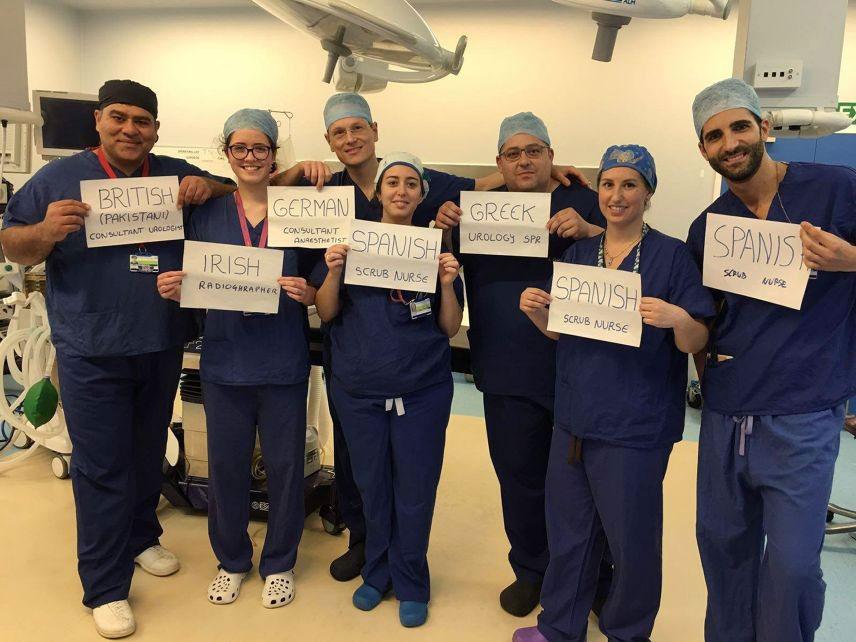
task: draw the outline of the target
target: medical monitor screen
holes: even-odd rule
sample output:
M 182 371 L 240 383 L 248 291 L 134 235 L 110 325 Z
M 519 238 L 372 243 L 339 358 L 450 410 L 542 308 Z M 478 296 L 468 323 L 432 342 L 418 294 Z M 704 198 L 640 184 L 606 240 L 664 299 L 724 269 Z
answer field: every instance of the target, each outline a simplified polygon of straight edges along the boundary
M 40 147 L 44 150 L 66 150 L 71 153 L 99 145 L 99 136 L 95 128 L 94 112 L 98 105 L 97 101 L 41 96 L 39 106 L 44 123 L 41 129 L 41 143 Z M 46 151 L 39 150 L 43 155 Z

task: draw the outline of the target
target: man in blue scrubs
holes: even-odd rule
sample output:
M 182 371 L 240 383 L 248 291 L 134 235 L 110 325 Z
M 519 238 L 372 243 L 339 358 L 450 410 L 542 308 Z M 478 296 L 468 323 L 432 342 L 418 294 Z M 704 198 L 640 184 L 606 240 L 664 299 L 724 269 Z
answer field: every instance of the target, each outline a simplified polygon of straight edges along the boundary
M 716 292 L 720 310 L 713 324 L 702 379 L 704 402 L 699 450 L 697 537 L 708 590 L 705 638 L 708 642 L 809 642 L 821 623 L 825 587 L 820 566 L 826 511 L 844 416 L 844 402 L 856 392 L 856 196 L 856 172 L 849 168 L 809 163 L 778 163 L 764 149 L 771 125 L 763 117 L 756 92 L 742 80 L 728 79 L 705 89 L 695 98 L 693 113 L 700 152 L 730 187 L 691 226 L 688 243 L 701 267 L 704 255 L 707 213 L 800 224 L 804 264 L 817 271 L 808 282 L 800 311 L 728 292 Z
M 180 186 L 176 201 L 179 206 L 198 204 L 234 189 L 186 162 L 149 153 L 157 139 L 157 97 L 151 89 L 129 80 L 110 80 L 101 87 L 95 118 L 101 146 L 46 165 L 23 186 L 9 203 L 3 219 L 2 246 L 8 260 L 30 265 L 46 261 L 48 310 L 52 340 L 56 348 L 64 414 L 73 445 L 71 473 L 77 516 L 79 571 L 84 589 L 84 604 L 92 608 L 97 630 L 105 637 L 123 637 L 135 631 L 135 621 L 127 600 L 135 563 L 154 575 L 169 575 L 180 568 L 176 556 L 158 544 L 162 530 L 155 512 L 159 497 L 166 440 L 188 327 L 186 314 L 157 295 L 154 272 L 133 271 L 135 256 L 145 256 L 161 270 L 180 269 L 183 244 L 175 241 L 87 249 L 83 222 L 90 206 L 80 201 L 80 181 L 132 176 L 179 176 Z
M 324 108 L 325 140 L 345 168 L 328 178 L 306 163 L 298 163 L 276 180 L 277 184 L 293 184 L 302 179 L 304 185 L 325 183 L 332 186 L 354 186 L 357 218 L 362 220 L 381 221 L 382 208 L 375 194 L 375 180 L 379 165 L 376 148 L 379 137 L 378 123 L 373 120 L 369 105 L 362 95 L 352 93 L 338 93 L 329 98 Z M 342 556 L 333 561 L 330 568 L 331 576 L 340 581 L 348 581 L 358 576 L 365 561 L 364 551 L 365 527 L 361 500 L 354 481 L 346 443 L 336 411 L 331 401 L 330 410 L 334 428 L 334 461 L 338 499 L 343 519 L 350 532 L 349 550 Z M 461 191 L 484 191 L 500 187 L 504 182 L 503 176 L 498 172 L 476 180 L 457 176 L 425 168 L 430 189 L 414 213 L 413 225 L 427 227 L 443 203 L 457 200 Z M 553 169 L 556 181 L 570 186 L 568 175 L 582 181 L 581 175 L 572 168 L 557 167 Z M 331 369 L 329 337 L 325 330 L 324 370 L 326 382 L 330 381 Z M 315 286 L 322 285 L 315 279 Z
M 545 287 L 552 275 L 552 262 L 577 240 L 601 233 L 605 224 L 595 192 L 579 184 L 563 185 L 553 178 L 553 154 L 546 126 L 538 117 L 528 111 L 505 118 L 500 128 L 496 163 L 504 179 L 503 191 L 551 193 L 549 258 L 533 258 L 461 254 L 471 326 L 468 332 L 475 383 L 483 395 L 489 450 L 500 485 L 505 529 L 511 546 L 509 560 L 517 579 L 499 595 L 502 608 L 513 615 L 524 617 L 537 605 L 542 582 L 549 558 L 545 518 L 545 481 L 553 424 L 556 351 L 555 343 L 543 335 L 519 309 L 519 294 L 528 287 Z M 456 255 L 461 211 L 457 203 L 446 202 L 437 214 L 436 227 L 452 229 Z

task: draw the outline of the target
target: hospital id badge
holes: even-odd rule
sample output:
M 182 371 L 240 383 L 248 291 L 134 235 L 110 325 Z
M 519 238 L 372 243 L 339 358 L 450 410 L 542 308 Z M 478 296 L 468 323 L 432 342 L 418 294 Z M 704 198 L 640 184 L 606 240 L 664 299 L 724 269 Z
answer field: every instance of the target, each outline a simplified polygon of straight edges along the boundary
M 432 314 L 431 305 L 431 300 L 427 298 L 425 299 L 413 301 L 409 303 L 411 319 L 415 320 Z
M 130 257 L 130 271 L 140 273 L 159 273 L 159 261 L 157 255 L 148 255 L 132 254 Z

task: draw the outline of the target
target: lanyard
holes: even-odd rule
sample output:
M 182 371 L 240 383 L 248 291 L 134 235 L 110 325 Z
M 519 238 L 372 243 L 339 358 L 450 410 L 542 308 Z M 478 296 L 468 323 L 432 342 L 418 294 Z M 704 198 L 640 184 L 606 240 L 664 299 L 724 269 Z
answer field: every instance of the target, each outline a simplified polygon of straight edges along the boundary
M 650 229 L 647 223 L 643 223 L 642 231 L 640 239 L 636 247 L 633 269 L 633 273 L 639 273 L 641 247 L 642 241 Z M 598 253 L 597 266 L 603 268 L 605 267 L 604 255 L 605 231 L 600 240 Z
M 249 235 L 247 219 L 241 197 L 238 191 L 235 191 L 234 194 L 239 220 L 245 246 L 254 247 Z M 265 248 L 267 243 L 268 231 L 268 220 L 266 216 L 264 223 L 258 247 Z
M 117 176 L 113 168 L 108 161 L 102 147 L 98 147 L 95 151 L 101 166 L 110 179 L 116 179 Z M 149 160 L 147 154 L 142 165 L 141 177 L 149 177 Z

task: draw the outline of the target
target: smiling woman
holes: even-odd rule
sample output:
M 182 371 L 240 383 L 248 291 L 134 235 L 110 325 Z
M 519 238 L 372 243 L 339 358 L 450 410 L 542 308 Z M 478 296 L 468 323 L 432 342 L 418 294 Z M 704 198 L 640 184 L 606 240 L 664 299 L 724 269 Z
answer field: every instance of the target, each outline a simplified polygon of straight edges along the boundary
M 269 482 L 270 516 L 259 570 L 265 581 L 261 602 L 266 609 L 288 605 L 295 595 L 294 567 L 302 529 L 303 508 L 302 489 L 307 387 L 309 364 L 306 306 L 313 304 L 316 291 L 305 282 L 316 254 L 305 250 L 283 249 L 281 278 L 269 284 L 279 291 L 278 313 L 268 315 L 208 309 L 200 369 L 206 415 L 209 470 L 209 535 L 220 569 L 207 589 L 210 603 L 224 605 L 236 600 L 243 580 L 252 567 L 252 548 L 247 534 L 251 460 L 257 431 L 262 441 L 265 467 Z M 223 127 L 223 146 L 238 183 L 236 195 L 216 199 L 193 213 L 188 239 L 212 243 L 267 247 L 267 191 L 276 156 L 277 125 L 268 111 L 244 108 L 231 116 Z M 157 279 L 161 297 L 180 302 L 183 272 L 165 272 Z M 238 277 L 257 272 L 259 266 L 246 260 L 224 264 L 219 255 L 208 265 L 220 273 Z M 248 287 L 233 281 L 227 285 L 235 289 Z

